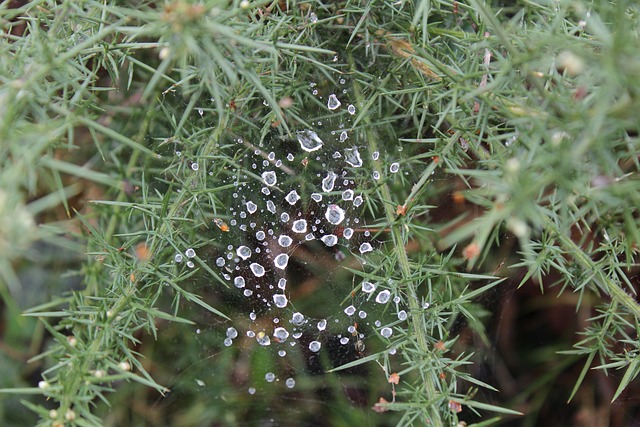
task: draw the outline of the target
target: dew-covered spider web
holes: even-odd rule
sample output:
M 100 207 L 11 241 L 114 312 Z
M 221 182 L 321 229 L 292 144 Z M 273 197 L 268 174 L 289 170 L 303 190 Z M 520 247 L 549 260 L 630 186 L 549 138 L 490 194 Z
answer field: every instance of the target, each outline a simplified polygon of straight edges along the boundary
M 180 159 L 181 168 L 177 179 L 184 184 L 174 191 L 191 193 L 183 201 L 184 211 L 205 238 L 184 239 L 184 247 L 175 247 L 172 264 L 182 278 L 211 305 L 231 318 L 225 322 L 214 316 L 190 329 L 180 328 L 184 340 L 196 340 L 201 351 L 198 357 L 178 364 L 170 389 L 187 389 L 206 407 L 214 408 L 234 420 L 252 420 L 257 425 L 335 425 L 337 419 L 346 424 L 364 422 L 376 414 L 371 411 L 371 402 L 392 390 L 383 361 L 397 354 L 393 344 L 398 327 L 408 318 L 406 304 L 378 260 L 390 249 L 378 189 L 380 183 L 395 180 L 403 174 L 398 149 L 380 152 L 353 130 L 358 104 L 348 89 L 349 81 L 340 76 L 333 83 L 309 83 L 312 119 L 304 118 L 286 135 L 256 130 L 243 135 L 233 132 L 217 141 L 208 140 L 204 132 L 188 141 L 164 140 L 161 145 L 174 151 L 165 153 Z M 202 128 L 213 108 L 205 102 L 190 115 L 194 125 Z M 376 353 L 382 356 L 367 364 L 357 363 Z

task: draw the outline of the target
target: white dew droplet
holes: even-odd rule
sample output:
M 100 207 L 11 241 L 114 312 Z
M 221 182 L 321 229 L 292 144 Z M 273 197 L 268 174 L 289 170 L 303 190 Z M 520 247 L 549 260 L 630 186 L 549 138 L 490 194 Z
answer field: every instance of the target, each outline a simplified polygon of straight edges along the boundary
M 396 173 L 399 171 L 400 167 L 399 163 L 397 162 L 395 162 L 391 164 L 389 169 L 391 173 Z
M 337 176 L 334 172 L 330 171 L 329 171 L 327 175 L 322 181 L 322 188 L 324 192 L 330 192 L 333 190 L 334 186 Z
M 354 232 L 355 231 L 351 228 L 345 228 L 343 231 L 343 236 L 345 239 L 349 239 L 353 236 Z
M 216 265 L 219 267 L 223 267 L 225 264 L 225 259 L 221 257 L 218 257 L 216 260 Z
M 268 372 L 265 376 L 265 380 L 268 382 L 272 382 L 274 381 L 276 377 L 274 373 Z
M 274 214 L 276 213 L 276 207 L 273 201 L 269 200 L 268 202 L 267 200 L 267 210 L 270 212 Z
M 257 277 L 261 277 L 265 274 L 265 270 L 263 266 L 257 263 L 252 263 L 251 265 L 250 263 L 250 268 L 253 274 Z
M 326 246 L 331 247 L 337 244 L 338 240 L 337 236 L 336 236 L 332 234 L 329 234 L 322 237 L 321 236 L 321 240 Z
M 349 148 L 345 149 L 344 153 L 345 157 L 345 161 L 350 165 L 354 167 L 360 167 L 364 164 L 360 156 L 360 154 L 357 148 L 355 147 L 351 147 L 353 148 Z
M 321 202 L 322 200 L 322 194 L 316 193 L 312 193 L 311 196 L 312 200 L 314 200 L 316 202 Z
M 342 200 L 346 201 L 353 200 L 354 195 L 354 191 L 350 189 L 346 190 L 342 193 Z
M 376 285 L 370 282 L 366 281 L 362 282 L 362 291 L 366 293 L 371 293 L 375 290 L 376 286 Z
M 258 343 L 262 346 L 269 346 L 271 343 L 270 338 L 266 333 L 261 331 L 256 335 L 256 339 Z
M 293 190 L 289 192 L 285 198 L 285 199 L 290 205 L 294 205 L 300 198 L 296 190 Z
M 365 254 L 363 253 L 371 252 L 373 249 L 372 245 L 370 243 L 366 242 L 364 243 L 362 243 L 359 248 L 359 252 Z
M 350 113 L 348 114 L 354 115 L 356 111 L 356 109 L 354 105 L 350 104 L 347 109 L 347 111 Z
M 280 235 L 278 239 L 278 244 L 282 247 L 289 247 L 292 243 L 293 240 L 289 236 L 285 235 Z
M 391 328 L 387 327 L 385 327 L 381 329 L 380 333 L 384 338 L 388 338 L 392 336 L 393 332 Z
M 285 386 L 290 389 L 295 387 L 296 383 L 295 379 L 293 378 L 287 378 L 285 382 Z
M 238 288 L 244 288 L 245 286 L 245 280 L 243 277 L 239 276 L 234 278 L 234 285 Z
M 341 102 L 340 102 L 335 94 L 331 94 L 328 99 L 327 106 L 330 110 L 334 110 L 338 108 L 341 104 Z
M 235 339 L 238 335 L 238 331 L 233 327 L 228 327 L 226 331 L 226 337 L 231 339 Z
M 348 133 L 346 131 L 342 131 L 339 138 L 340 142 L 344 142 L 348 137 Z
M 292 227 L 292 231 L 296 233 L 305 233 L 307 230 L 307 221 L 303 219 L 301 219 L 293 222 Z
M 325 212 L 325 217 L 330 224 L 336 225 L 340 224 L 345 218 L 345 211 L 337 205 L 333 204 L 330 204 L 327 209 L 326 214 Z
M 256 212 L 257 210 L 257 205 L 254 203 L 250 201 L 246 203 L 247 212 L 250 214 L 252 214 Z
M 290 217 L 288 213 L 287 212 L 283 212 L 280 217 L 281 221 L 286 223 L 287 222 L 289 221 Z
M 362 319 L 366 318 L 367 317 L 367 313 L 365 311 L 361 310 L 358 312 L 358 316 Z
M 277 285 L 279 289 L 285 290 L 287 281 L 285 278 L 280 278 Z
M 273 171 L 266 171 L 261 174 L 261 176 L 265 185 L 270 186 L 274 186 L 277 182 L 277 177 L 275 172 Z
M 352 305 L 351 305 L 346 308 L 345 307 L 344 313 L 348 315 L 346 316 L 351 316 L 356 313 L 356 308 Z
M 274 304 L 279 308 L 283 308 L 287 306 L 288 300 L 286 296 L 282 294 L 274 294 L 273 297 Z
M 363 202 L 363 197 L 359 195 L 360 196 L 356 196 L 353 201 L 353 205 L 356 207 L 359 207 Z
M 292 323 L 297 326 L 301 326 L 304 322 L 305 319 L 303 314 L 302 314 L 298 312 L 294 312 L 292 316 L 291 323 Z
M 377 295 L 375 301 L 378 303 L 382 304 L 387 303 L 390 299 L 390 291 L 388 290 L 383 290 Z
M 322 148 L 323 142 L 319 137 L 315 131 L 309 130 L 297 131 L 297 138 L 303 150 L 308 152 L 312 152 Z
M 319 331 L 323 331 L 326 329 L 327 325 L 327 320 L 325 319 L 321 319 L 317 324 L 317 328 Z
M 379 180 L 380 178 L 380 172 L 378 171 L 374 171 L 372 174 L 373 179 L 375 180 Z
M 195 162 L 191 164 L 191 168 L 193 171 L 197 171 L 199 168 L 199 167 L 198 163 Z
M 261 231 L 256 232 L 256 239 L 260 241 L 264 240 L 266 236 L 264 232 L 265 231 L 259 230 Z
M 194 258 L 196 254 L 194 250 L 195 249 L 190 248 L 185 251 L 185 255 L 189 258 Z
M 279 268 L 284 270 L 287 267 L 289 259 L 289 255 L 285 254 L 280 254 L 275 257 L 274 262 L 275 267 Z
M 245 260 L 251 257 L 252 252 L 250 248 L 246 246 L 242 245 L 237 248 L 236 253 L 239 257 Z
M 174 256 L 174 261 L 177 263 L 179 263 L 183 261 L 183 257 L 182 254 L 179 253 Z
M 374 161 L 378 160 L 380 153 L 378 151 L 374 151 L 371 156 Z
M 289 333 L 285 328 L 281 327 L 277 327 L 274 331 L 273 336 L 280 342 L 284 342 L 289 337 Z
M 308 347 L 310 351 L 314 352 L 318 352 L 321 348 L 321 343 L 318 341 L 311 341 Z
M 398 319 L 402 321 L 406 320 L 407 318 L 407 314 L 405 310 L 400 310 L 397 314 Z
M 340 337 L 340 342 L 343 346 L 344 345 L 348 344 L 349 340 L 350 339 L 346 337 L 342 337 L 341 339 Z

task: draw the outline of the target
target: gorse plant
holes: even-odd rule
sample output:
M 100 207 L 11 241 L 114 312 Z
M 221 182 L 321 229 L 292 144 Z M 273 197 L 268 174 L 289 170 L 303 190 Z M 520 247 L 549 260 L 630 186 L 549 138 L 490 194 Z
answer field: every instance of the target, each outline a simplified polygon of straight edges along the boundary
M 1 3 L 0 8 L 0 151 L 0 288 L 9 329 L 3 341 L 23 347 L 16 359 L 32 362 L 3 386 L 4 395 L 32 395 L 21 402 L 35 412 L 41 426 L 254 424 L 337 425 L 457 425 L 519 419 L 531 426 L 542 412 L 531 397 L 558 378 L 568 365 L 580 366 L 562 400 L 580 399 L 580 389 L 595 370 L 621 375 L 606 402 L 619 399 L 639 373 L 637 278 L 640 194 L 638 182 L 639 6 L 631 1 L 591 4 L 580 2 L 378 1 L 87 1 Z M 558 346 L 536 348 L 556 365 L 512 400 L 493 395 L 505 372 L 487 362 L 499 352 L 492 331 L 484 329 L 493 314 L 489 300 L 532 285 L 544 292 L 567 296 L 583 322 Z M 38 263 L 45 244 L 62 254 L 75 254 L 72 269 L 82 284 L 56 280 L 37 303 L 23 298 L 38 288 L 24 273 Z M 2 415 L 6 423 L 23 423 L 8 412 L 8 400 Z

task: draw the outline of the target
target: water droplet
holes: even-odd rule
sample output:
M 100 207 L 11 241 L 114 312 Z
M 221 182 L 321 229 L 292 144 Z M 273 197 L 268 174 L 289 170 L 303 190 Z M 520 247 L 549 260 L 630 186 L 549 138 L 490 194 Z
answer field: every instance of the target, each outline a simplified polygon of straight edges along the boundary
M 309 130 L 297 131 L 297 138 L 300 144 L 302 149 L 308 152 L 312 152 L 322 148 L 323 142 L 319 137 L 315 131 Z
M 250 268 L 253 274 L 257 277 L 261 277 L 265 274 L 265 270 L 263 266 L 257 263 L 252 263 L 251 265 L 250 263 Z
M 399 171 L 400 167 L 399 163 L 397 162 L 395 162 L 391 164 L 389 169 L 391 173 L 396 173 Z
M 190 248 L 185 251 L 185 255 L 189 258 L 194 258 L 196 254 L 194 250 L 195 249 Z
M 260 241 L 264 240 L 266 236 L 265 235 L 264 231 L 260 230 L 261 231 L 256 232 L 256 239 Z
M 275 267 L 279 268 L 284 270 L 287 266 L 289 258 L 289 255 L 285 254 L 279 254 L 279 255 L 275 257 L 274 262 Z
M 357 148 L 353 147 L 354 148 L 349 148 L 345 149 L 344 156 L 345 154 L 345 161 L 350 165 L 354 167 L 360 167 L 364 164 L 360 156 L 360 154 Z
M 345 216 L 344 210 L 337 205 L 333 204 L 330 204 L 327 209 L 326 214 L 325 212 L 325 217 L 329 223 L 336 225 L 340 224 L 344 220 Z
M 244 260 L 245 260 L 251 257 L 252 252 L 250 248 L 246 246 L 242 245 L 243 246 L 238 247 L 236 251 L 237 255 Z
M 318 19 L 317 15 L 316 14 L 312 12 L 309 17 L 310 21 L 314 24 L 317 23 Z
M 223 267 L 225 264 L 225 259 L 221 257 L 218 257 L 216 260 L 216 265 L 219 267 Z
M 362 243 L 359 248 L 360 253 L 364 253 L 371 252 L 373 249 L 373 247 L 367 242 L 363 243 Z
M 233 343 L 233 341 L 229 338 L 225 338 L 223 342 L 223 344 L 227 347 L 231 346 Z
M 362 291 L 366 293 L 371 293 L 375 290 L 376 286 L 376 285 L 370 282 L 366 281 L 365 280 L 362 284 Z
M 289 221 L 290 217 L 288 213 L 287 212 L 283 212 L 280 217 L 281 221 L 286 223 L 287 222 Z
M 189 261 L 191 260 L 187 261 L 186 265 L 190 268 L 193 268 L 195 264 L 191 261 Z
M 383 337 L 387 338 L 391 337 L 393 333 L 392 329 L 388 327 L 385 327 L 381 329 L 380 333 Z
M 372 158 L 374 161 L 378 160 L 380 153 L 377 151 L 376 151 L 372 153 Z
M 309 234 L 305 235 L 305 240 L 310 241 L 315 239 L 315 237 L 313 233 L 307 233 Z
M 425 302 L 422 306 L 422 308 L 426 310 L 427 309 L 431 306 L 430 305 L 428 302 Z
M 250 395 L 252 395 L 256 393 L 256 389 L 253 387 L 249 387 L 251 388 L 247 388 L 249 389 L 247 390 Z
M 376 297 L 376 302 L 382 304 L 387 303 L 390 299 L 390 291 L 388 290 L 382 290 Z
M 199 167 L 198 163 L 195 162 L 191 164 L 191 168 L 193 171 L 197 171 L 199 168 Z
M 380 178 L 380 172 L 378 171 L 374 171 L 372 174 L 373 179 L 375 180 L 379 180 Z
M 337 236 L 336 236 L 332 234 L 329 234 L 322 237 L 321 236 L 321 240 L 326 246 L 331 247 L 337 244 L 338 240 Z
M 183 261 L 183 257 L 181 253 L 180 255 L 179 253 L 174 256 L 174 261 L 177 263 L 179 263 Z
M 332 95 L 329 95 L 327 106 L 330 110 L 334 110 L 338 108 L 341 104 L 341 103 L 338 99 L 335 94 L 330 94 Z
M 284 290 L 286 287 L 287 280 L 284 278 L 280 278 L 278 282 L 278 288 Z
M 273 201 L 269 200 L 268 202 L 267 200 L 267 210 L 270 212 L 274 214 L 276 213 L 276 207 Z
M 282 327 L 276 327 L 274 331 L 273 336 L 280 342 L 284 342 L 289 336 L 289 332 L 285 329 Z
M 345 228 L 343 231 L 343 236 L 345 239 L 349 239 L 353 236 L 354 230 L 351 228 Z
M 268 382 L 273 382 L 275 379 L 275 374 L 270 372 L 268 372 L 265 376 L 265 380 Z
M 344 345 L 348 344 L 349 340 L 347 337 L 344 337 L 340 338 L 340 342 L 343 346 Z
M 234 285 L 238 288 L 243 288 L 245 285 L 245 280 L 243 277 L 239 276 L 234 278 Z
M 356 308 L 352 305 L 351 305 L 344 309 L 344 313 L 348 315 L 346 316 L 351 316 L 356 312 Z
M 322 195 L 318 193 L 312 193 L 311 196 L 312 200 L 313 200 L 318 203 L 322 201 Z
M 307 224 L 306 220 L 302 219 L 293 222 L 292 229 L 293 232 L 298 233 L 305 233 L 307 230 Z
M 289 192 L 285 198 L 285 199 L 290 205 L 294 205 L 300 198 L 296 190 L 293 190 Z
M 362 319 L 366 318 L 367 317 L 367 313 L 364 311 L 360 310 L 358 313 L 358 316 Z
M 252 214 L 256 212 L 257 210 L 257 205 L 254 203 L 250 201 L 246 203 L 247 212 L 250 214 Z
M 283 308 L 287 306 L 288 300 L 286 296 L 282 294 L 274 294 L 273 296 L 273 300 L 275 304 L 278 308 Z
M 295 379 L 291 378 L 287 378 L 285 382 L 286 387 L 291 389 L 295 387 L 296 383 Z
M 292 316 L 291 323 L 292 323 L 297 326 L 301 326 L 304 322 L 304 315 L 298 312 L 294 312 Z
M 266 333 L 261 331 L 256 336 L 256 341 L 262 346 L 269 346 L 271 343 L 270 338 Z
M 237 330 L 233 327 L 229 327 L 226 332 L 226 337 L 231 339 L 235 339 L 238 335 L 238 334 Z
M 261 174 L 261 176 L 265 185 L 270 186 L 274 186 L 277 182 L 277 177 L 275 172 L 273 171 L 266 171 Z
M 356 111 L 355 106 L 354 106 L 350 104 L 347 109 L 349 113 L 349 114 L 354 115 Z
M 406 320 L 407 318 L 407 314 L 405 310 L 402 310 L 397 313 L 397 315 L 398 319 L 402 321 Z
M 321 343 L 318 341 L 311 341 L 308 348 L 309 348 L 309 350 L 313 352 L 317 352 L 319 351 L 321 347 Z
M 342 193 L 342 199 L 345 201 L 353 200 L 354 195 L 354 191 L 350 189 L 346 190 Z
M 348 137 L 348 135 L 346 131 L 342 131 L 339 138 L 340 142 L 344 142 Z
M 320 331 L 324 331 L 325 330 L 327 326 L 327 322 L 326 319 L 323 319 L 319 321 L 317 325 L 317 329 Z
M 280 235 L 278 239 L 278 244 L 282 247 L 288 247 L 292 244 L 292 240 L 289 236 L 285 235 Z
M 335 182 L 337 176 L 334 172 L 330 171 L 327 175 L 322 181 L 322 188 L 324 192 L 330 192 L 333 190 Z

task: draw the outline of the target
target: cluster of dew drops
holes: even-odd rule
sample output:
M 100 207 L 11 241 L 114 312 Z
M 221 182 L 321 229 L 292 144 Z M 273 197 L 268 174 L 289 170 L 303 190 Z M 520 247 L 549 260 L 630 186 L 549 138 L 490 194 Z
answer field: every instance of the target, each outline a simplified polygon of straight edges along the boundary
M 349 176 L 348 168 L 362 168 L 365 162 L 358 146 L 349 144 L 348 118 L 356 113 L 356 107 L 349 103 L 346 107 L 346 120 L 340 122 L 338 129 L 327 132 L 333 140 L 326 143 L 314 129 L 297 130 L 295 137 L 302 152 L 278 155 L 273 151 L 266 153 L 257 148 L 251 155 L 251 176 L 236 170 L 233 177 L 235 187 L 232 196 L 236 203 L 235 207 L 230 208 L 231 218 L 228 225 L 216 218 L 216 225 L 240 233 L 235 245 L 228 244 L 226 253 L 214 260 L 224 276 L 245 297 L 257 298 L 269 310 L 279 310 L 290 318 L 284 320 L 277 316 L 273 318 L 273 331 L 246 331 L 246 336 L 255 339 L 259 345 L 266 347 L 275 344 L 281 357 L 286 356 L 286 344 L 292 347 L 297 345 L 305 332 L 313 331 L 318 337 L 305 344 L 311 353 L 318 353 L 323 347 L 319 337 L 328 327 L 328 319 L 311 319 L 294 309 L 288 298 L 286 270 L 292 253 L 299 245 L 318 240 L 328 248 L 345 247 L 364 256 L 375 249 L 367 239 L 372 236 L 366 229 L 361 233 L 364 240 L 353 245 L 355 230 L 363 225 L 358 217 L 350 213 L 365 203 L 365 195 L 357 193 L 358 186 L 355 178 Z M 302 200 L 304 193 L 299 185 L 283 185 L 289 181 L 288 172 L 300 165 L 303 160 L 321 162 L 323 172 L 316 174 L 315 191 L 308 194 L 309 200 Z M 369 281 L 363 281 L 359 288 L 365 302 L 372 299 L 378 304 L 396 303 L 398 321 L 407 319 L 407 312 L 398 308 L 402 300 L 399 296 L 392 297 L 390 290 L 384 289 L 376 292 L 378 285 Z M 349 320 L 345 335 L 338 335 L 340 344 L 348 346 L 354 336 L 359 344 L 364 335 L 357 330 L 353 319 L 365 319 L 368 315 L 366 311 L 351 305 L 342 310 Z M 186 259 L 186 266 L 194 268 L 195 249 L 189 248 L 183 253 L 175 254 L 174 261 L 179 264 Z M 343 104 L 339 99 L 347 93 L 346 88 L 340 95 L 330 94 L 325 103 L 329 111 L 337 112 Z M 224 346 L 231 346 L 240 333 L 232 326 L 227 328 Z M 382 337 L 390 338 L 394 331 L 377 320 L 373 323 Z M 275 373 L 268 372 L 264 378 L 268 383 L 277 380 Z M 393 162 L 388 171 L 393 174 L 400 170 L 399 163 Z M 287 378 L 285 384 L 289 389 L 295 386 L 295 378 Z M 381 179 L 381 170 L 372 170 L 372 179 Z M 312 94 L 321 98 L 315 84 L 310 83 Z M 372 151 L 370 158 L 376 162 L 381 154 Z M 338 260 L 344 259 L 344 253 L 340 249 L 335 253 Z M 248 317 L 254 323 L 258 317 L 253 310 Z M 198 171 L 197 163 L 192 163 L 192 170 Z M 242 146 L 243 141 L 238 138 L 237 143 Z M 248 393 L 256 393 L 252 386 Z M 319 129 L 323 122 L 316 122 Z

